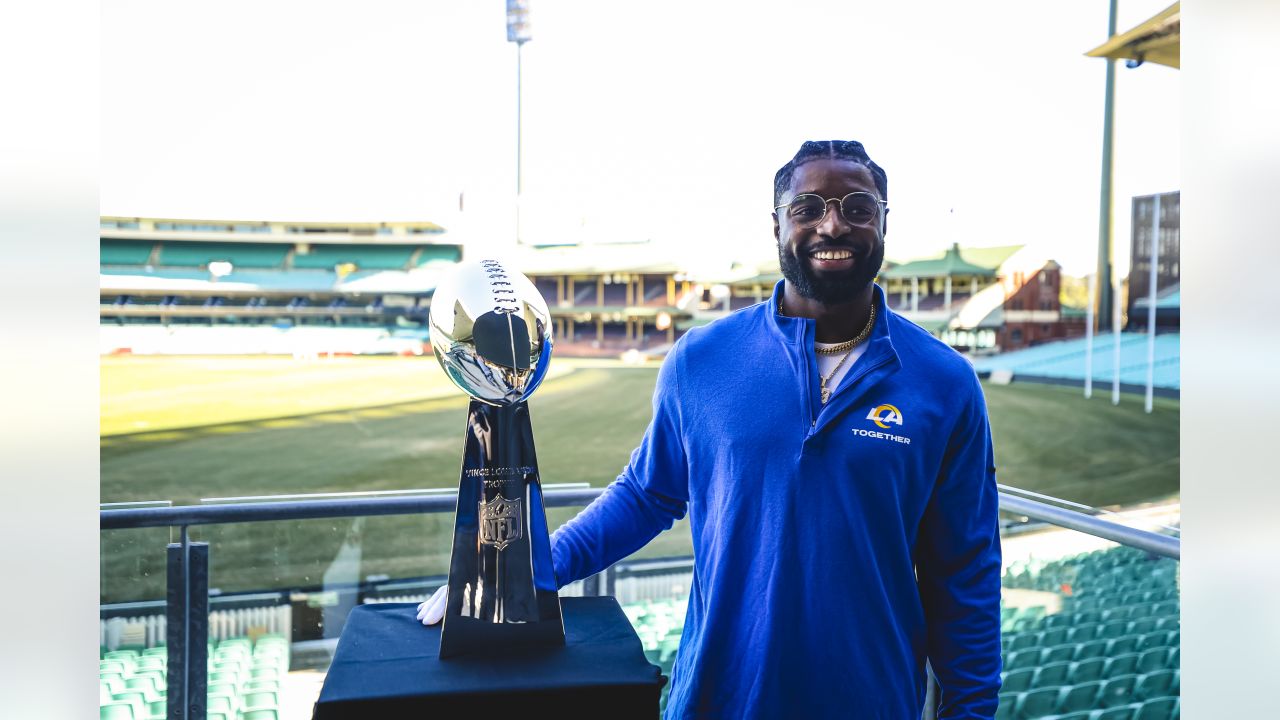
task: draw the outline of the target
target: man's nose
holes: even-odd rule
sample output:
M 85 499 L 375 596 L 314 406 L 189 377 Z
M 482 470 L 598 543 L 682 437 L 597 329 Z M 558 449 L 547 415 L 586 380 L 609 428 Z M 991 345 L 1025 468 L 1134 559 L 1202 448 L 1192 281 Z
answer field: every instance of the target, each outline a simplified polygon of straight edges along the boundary
M 831 238 L 843 236 L 851 231 L 852 227 L 844 217 L 841 209 L 839 200 L 831 199 L 826 202 L 824 216 L 815 229 L 820 234 Z

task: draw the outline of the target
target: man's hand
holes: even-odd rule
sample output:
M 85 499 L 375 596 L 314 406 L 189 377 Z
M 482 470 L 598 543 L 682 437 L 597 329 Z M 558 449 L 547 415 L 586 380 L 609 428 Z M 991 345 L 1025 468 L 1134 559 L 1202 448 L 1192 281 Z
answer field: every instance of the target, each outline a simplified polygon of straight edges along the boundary
M 442 620 L 447 601 L 448 588 L 446 584 L 439 588 L 429 599 L 419 605 L 417 609 L 417 619 L 427 626 L 436 624 Z

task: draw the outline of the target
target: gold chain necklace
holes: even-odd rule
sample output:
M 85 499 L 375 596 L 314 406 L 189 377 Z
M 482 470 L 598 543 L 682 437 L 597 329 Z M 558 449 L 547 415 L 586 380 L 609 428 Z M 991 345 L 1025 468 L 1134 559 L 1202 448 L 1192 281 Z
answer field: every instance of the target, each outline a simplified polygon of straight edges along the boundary
M 867 338 L 874 325 L 875 315 L 875 305 L 872 304 L 868 322 L 861 332 L 854 338 L 835 347 L 848 347 L 844 349 L 844 355 L 834 369 L 826 377 L 820 376 L 820 390 L 821 402 L 824 406 L 829 400 L 832 390 L 827 387 L 827 383 L 831 381 L 852 354 L 853 349 Z M 823 351 L 815 348 L 815 353 Z M 826 354 L 835 354 L 831 352 Z

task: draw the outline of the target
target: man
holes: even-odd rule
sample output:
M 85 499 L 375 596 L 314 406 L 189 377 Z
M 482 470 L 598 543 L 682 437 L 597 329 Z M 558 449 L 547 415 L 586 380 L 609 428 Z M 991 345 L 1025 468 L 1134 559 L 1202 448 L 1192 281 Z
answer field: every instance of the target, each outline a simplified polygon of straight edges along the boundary
M 857 142 L 808 142 L 775 176 L 773 224 L 783 276 L 771 299 L 687 333 L 670 352 L 659 373 L 650 427 L 616 482 L 552 537 L 555 572 L 560 585 L 594 574 L 627 556 L 689 512 L 695 562 L 689 606 L 668 702 L 668 717 L 852 718 L 917 719 L 922 713 L 927 657 L 942 687 L 940 718 L 991 718 L 1000 684 L 999 599 L 1000 558 L 994 466 L 984 398 L 967 360 L 889 309 L 874 280 L 883 260 L 888 178 Z M 443 591 L 420 608 L 423 621 L 439 621 Z

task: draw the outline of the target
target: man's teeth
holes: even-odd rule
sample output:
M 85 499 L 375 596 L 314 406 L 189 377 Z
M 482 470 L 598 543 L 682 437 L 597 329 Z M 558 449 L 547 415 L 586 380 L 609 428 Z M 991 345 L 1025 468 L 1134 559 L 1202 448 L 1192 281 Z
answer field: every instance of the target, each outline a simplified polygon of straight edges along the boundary
M 813 258 L 825 260 L 839 260 L 851 258 L 854 254 L 848 250 L 822 250 L 812 253 Z

